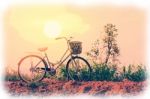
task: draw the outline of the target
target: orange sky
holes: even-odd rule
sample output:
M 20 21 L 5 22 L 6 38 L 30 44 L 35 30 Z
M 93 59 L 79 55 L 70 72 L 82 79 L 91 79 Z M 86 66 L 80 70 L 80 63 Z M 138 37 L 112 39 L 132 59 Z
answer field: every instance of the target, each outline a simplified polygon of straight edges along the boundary
M 128 7 L 110 6 L 86 6 L 82 7 L 70 5 L 33 5 L 27 6 L 15 6 L 9 7 L 6 11 L 4 15 L 4 19 L 5 41 L 5 52 L 6 58 L 5 56 L 7 66 L 15 66 L 21 57 L 28 54 L 27 52 L 38 52 L 37 48 L 45 46 L 48 46 L 49 48 L 48 52 L 50 60 L 55 61 L 59 59 L 65 50 L 66 46 L 65 41 L 61 40 L 59 41 L 55 41 L 54 38 L 49 38 L 44 31 L 45 25 L 56 21 L 59 25 L 60 29 L 58 36 L 67 36 L 65 37 L 74 36 L 75 40 L 79 40 L 83 42 L 83 54 L 91 48 L 91 44 L 97 39 L 102 37 L 104 31 L 103 28 L 107 23 L 111 23 L 115 24 L 118 29 L 118 36 L 117 40 L 120 48 L 120 60 L 122 64 L 134 64 L 145 63 L 145 47 L 146 39 L 145 41 L 146 31 L 146 13 L 141 9 L 134 7 L 126 6 Z

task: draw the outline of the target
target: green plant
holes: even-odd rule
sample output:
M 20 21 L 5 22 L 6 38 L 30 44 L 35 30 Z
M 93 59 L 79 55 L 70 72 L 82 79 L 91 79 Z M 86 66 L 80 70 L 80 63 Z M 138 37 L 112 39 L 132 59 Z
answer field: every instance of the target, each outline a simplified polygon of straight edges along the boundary
M 91 80 L 91 76 L 90 79 L 88 79 L 89 77 L 89 71 L 85 68 L 84 68 L 80 70 L 81 78 L 82 80 L 87 81 Z
M 78 80 L 78 79 L 82 80 L 86 81 L 91 80 L 87 78 L 89 78 L 89 70 L 88 72 L 87 68 L 83 68 L 78 71 L 80 71 L 77 77 L 76 73 L 77 74 L 75 71 L 77 71 L 73 69 L 69 69 L 69 73 L 73 76 L 74 80 Z M 60 70 L 60 72 L 58 78 L 60 80 L 67 80 L 68 78 L 67 79 L 68 75 L 66 69 L 66 68 L 64 65 Z M 79 77 L 80 78 L 78 78 L 78 77 Z
M 67 80 L 67 75 L 66 66 L 61 66 L 59 73 L 57 76 L 57 79 L 60 80 Z
M 7 66 L 5 73 L 5 79 L 4 77 L 5 81 L 16 81 L 20 80 L 20 77 L 18 75 L 17 71 L 16 71 L 9 67 L 9 69 Z
M 20 80 L 19 76 L 17 75 L 6 75 L 5 77 L 5 81 L 16 81 Z
M 123 69 L 123 72 L 119 72 L 115 69 L 117 68 L 113 68 L 114 66 L 111 67 L 104 63 L 102 64 L 96 64 L 96 63 L 92 66 L 93 68 L 92 67 L 92 72 L 91 79 L 89 80 L 98 81 L 122 81 L 123 79 L 127 79 L 133 81 L 138 82 L 146 80 L 147 76 L 146 69 L 141 67 L 143 67 L 143 65 L 139 65 L 134 68 L 133 67 L 132 65 L 129 65 L 128 69 L 127 66 L 125 66 L 121 69 Z M 87 81 L 86 77 L 88 74 L 86 70 L 85 69 L 81 69 L 80 72 L 80 76 L 82 80 Z M 67 73 L 65 68 L 62 68 L 61 71 L 61 75 L 60 79 L 67 79 L 66 76 L 67 78 Z M 72 72 L 70 73 L 75 73 L 72 69 Z M 137 68 L 136 72 L 135 69 L 135 68 Z
M 132 67 L 131 69 L 131 65 L 130 64 L 128 70 L 126 70 L 125 66 L 124 69 L 124 75 L 126 79 L 133 81 L 138 82 L 146 80 L 147 76 L 147 73 L 145 68 L 144 67 L 146 66 L 139 65 L 138 64 L 137 69 L 135 72 Z M 134 71 L 134 72 L 133 73 L 133 71 Z
M 123 81 L 124 77 L 124 74 L 122 73 L 115 73 L 113 78 L 112 81 L 117 82 Z
M 92 80 L 101 81 L 105 81 L 103 80 L 109 81 L 113 80 L 114 75 L 116 71 L 116 69 L 110 67 L 106 64 L 95 64 L 93 67 Z
M 52 76 L 47 72 L 46 71 L 45 78 L 50 78 Z

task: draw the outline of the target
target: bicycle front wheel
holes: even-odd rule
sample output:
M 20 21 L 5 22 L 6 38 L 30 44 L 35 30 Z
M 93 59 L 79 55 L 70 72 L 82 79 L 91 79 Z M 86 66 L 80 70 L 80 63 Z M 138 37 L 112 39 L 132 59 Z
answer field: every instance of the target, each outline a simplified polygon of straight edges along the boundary
M 43 79 L 46 73 L 46 68 L 47 64 L 46 63 L 41 57 L 34 55 L 30 55 L 28 56 L 27 56 L 21 59 L 18 64 L 18 73 L 20 78 L 24 81 L 28 83 L 35 82 L 37 82 Z
M 72 58 L 67 62 L 66 69 L 68 76 L 69 79 L 79 81 L 89 81 L 91 78 L 91 74 L 92 70 L 89 63 L 83 58 L 81 57 L 76 56 Z

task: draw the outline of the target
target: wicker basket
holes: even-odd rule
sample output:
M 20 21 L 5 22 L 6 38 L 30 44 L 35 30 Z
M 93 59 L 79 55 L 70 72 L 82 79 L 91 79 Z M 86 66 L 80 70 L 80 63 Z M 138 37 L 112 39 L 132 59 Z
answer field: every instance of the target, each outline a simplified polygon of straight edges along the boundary
M 78 41 L 72 41 L 71 43 L 70 41 L 70 47 L 73 55 L 74 54 L 80 54 L 82 51 L 82 42 Z

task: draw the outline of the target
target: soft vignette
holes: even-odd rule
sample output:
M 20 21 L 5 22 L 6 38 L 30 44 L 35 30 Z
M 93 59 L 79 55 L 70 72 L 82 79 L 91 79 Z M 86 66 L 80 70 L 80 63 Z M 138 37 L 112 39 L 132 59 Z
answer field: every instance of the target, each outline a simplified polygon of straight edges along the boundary
M 29 1 L 31 0 L 16 0 L 10 1 L 12 0 L 8 0 L 4 1 L 1 1 L 0 6 L 0 56 L 1 54 L 0 61 L 0 69 L 1 75 L 0 90 L 0 96 L 3 96 L 4 99 L 8 99 L 13 97 L 8 96 L 8 95 L 5 91 L 4 86 L 2 80 L 3 82 L 4 65 L 4 48 L 4 35 L 2 21 L 3 23 L 3 12 L 10 6 L 8 5 L 15 4 L 30 4 L 35 3 L 39 4 L 50 3 L 67 3 L 76 4 L 78 6 L 85 6 L 89 4 L 113 4 L 118 6 L 127 5 L 131 5 L 136 6 L 142 8 L 144 8 L 148 14 L 147 17 L 148 17 L 147 24 L 147 40 L 146 44 L 147 44 L 147 50 L 146 48 L 147 54 L 147 62 L 146 64 L 149 71 L 150 58 L 150 54 L 149 49 L 150 51 L 150 45 L 148 45 L 148 44 L 150 41 L 150 27 L 150 9 L 148 5 L 149 3 L 148 1 L 136 0 L 137 1 L 131 0 L 121 0 L 123 1 L 117 0 L 104 0 L 106 1 L 98 0 L 75 0 L 77 1 L 69 0 L 71 1 L 65 0 L 58 0 L 54 1 L 50 0 L 44 0 L 46 1 L 39 0 L 33 1 L 35 0 Z M 87 96 L 83 95 L 85 96 L 78 96 L 60 97 L 56 97 L 52 96 L 53 99 L 62 99 L 60 98 L 67 99 L 71 98 L 73 99 L 77 99 L 82 97 L 87 99 L 96 98 L 96 97 Z M 130 97 L 132 98 L 145 98 L 147 99 L 149 97 L 150 87 L 149 84 L 148 87 L 147 88 L 141 96 L 135 97 Z M 124 98 L 119 96 L 117 97 L 106 97 L 109 98 L 116 98 L 120 99 Z M 40 97 L 29 97 L 27 98 L 31 98 L 35 99 Z M 149 79 L 148 81 L 148 85 L 149 83 Z M 125 97 L 128 98 L 130 98 L 129 97 Z M 23 97 L 26 98 L 28 97 Z M 49 98 L 48 96 L 47 98 Z

